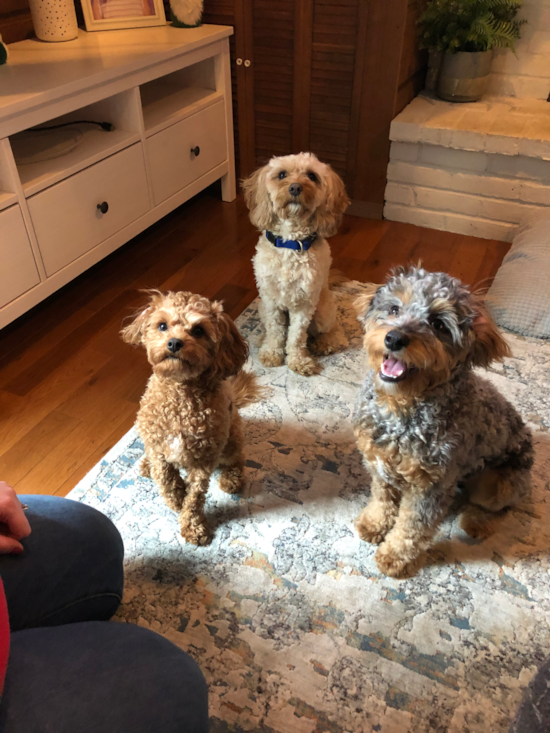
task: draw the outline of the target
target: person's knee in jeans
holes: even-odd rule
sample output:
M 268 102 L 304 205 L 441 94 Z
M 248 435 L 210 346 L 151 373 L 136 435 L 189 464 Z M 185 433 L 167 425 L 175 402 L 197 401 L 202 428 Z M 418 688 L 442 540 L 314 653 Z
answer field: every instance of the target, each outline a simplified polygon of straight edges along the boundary
M 25 538 L 6 537 L 7 541 L 12 541 L 15 554 L 0 555 L 0 574 L 3 580 L 8 604 L 12 631 L 37 626 L 53 625 L 90 620 L 105 620 L 111 618 L 122 600 L 123 586 L 123 562 L 124 550 L 121 536 L 111 520 L 98 511 L 84 504 L 66 499 L 46 496 L 21 496 L 22 503 L 28 505 L 18 526 L 23 527 L 25 522 L 31 530 Z M 18 514 L 13 507 L 12 515 Z
M 168 640 L 156 633 L 131 624 L 107 622 L 85 622 L 53 627 L 30 629 L 14 633 L 12 637 L 12 660 L 8 668 L 4 696 L 4 705 L 0 707 L 0 729 L 7 733 L 42 733 L 49 731 L 66 733 L 208 733 L 208 698 L 206 681 L 194 660 Z
M 12 629 L 25 629 L 13 633 L 4 700 L 0 708 L 0 730 L 10 733 L 40 733 L 49 727 L 59 733 L 98 733 L 126 730 L 139 733 L 161 729 L 167 733 L 185 730 L 191 733 L 205 733 L 208 729 L 207 687 L 202 673 L 191 658 L 161 636 L 132 625 L 103 623 L 91 619 L 110 619 L 121 601 L 123 586 L 123 547 L 120 535 L 110 520 L 99 512 L 80 503 L 54 497 L 22 497 L 28 508 L 26 513 L 12 488 L 0 481 L 0 523 L 4 522 L 4 532 L 0 536 L 0 576 L 4 578 Z M 9 625 L 3 588 L 0 581 L 0 692 L 9 649 Z

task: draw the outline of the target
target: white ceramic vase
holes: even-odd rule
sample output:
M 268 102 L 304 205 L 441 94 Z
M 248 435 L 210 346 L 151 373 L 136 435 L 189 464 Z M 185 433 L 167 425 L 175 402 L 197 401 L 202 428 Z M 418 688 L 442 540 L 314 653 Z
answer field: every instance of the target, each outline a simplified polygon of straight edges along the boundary
M 78 34 L 78 28 L 74 0 L 29 0 L 30 8 L 35 32 L 37 37 L 41 40 L 49 42 L 61 42 L 75 39 Z
M 176 27 L 188 28 L 200 26 L 202 22 L 203 4 L 203 0 L 170 0 L 171 20 L 173 25 Z

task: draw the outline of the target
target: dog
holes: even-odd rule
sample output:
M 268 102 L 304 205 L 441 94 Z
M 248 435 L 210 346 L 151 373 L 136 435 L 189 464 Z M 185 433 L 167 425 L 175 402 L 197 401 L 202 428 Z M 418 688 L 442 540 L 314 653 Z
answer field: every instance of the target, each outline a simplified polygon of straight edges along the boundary
M 510 354 L 509 348 L 479 297 L 472 294 L 459 280 L 442 273 L 431 273 L 418 267 L 396 269 L 373 296 L 361 296 L 355 304 L 364 327 L 364 344 L 370 369 L 358 395 L 353 418 L 357 443 L 372 479 L 370 501 L 355 523 L 362 540 L 380 545 L 374 558 L 381 573 L 403 578 L 413 574 L 421 554 L 429 546 L 460 484 L 467 500 L 460 525 L 472 537 L 483 539 L 492 534 L 500 516 L 527 496 L 533 457 L 532 435 L 516 410 L 491 384 L 473 371 L 473 367 L 486 367 Z
M 336 232 L 349 201 L 342 180 L 329 166 L 321 162 L 311 152 L 271 158 L 267 165 L 258 170 L 242 183 L 251 221 L 261 232 L 253 262 L 254 271 L 261 300 L 259 312 L 266 333 L 259 352 L 260 362 L 267 367 L 282 366 L 286 362 L 290 369 L 306 377 L 320 371 L 319 364 L 308 350 L 307 341 L 309 335 L 313 337 L 312 348 L 318 355 L 327 355 L 345 347 L 347 341 L 337 321 L 337 309 L 330 289 L 329 272 L 332 259 L 327 238 Z
M 208 544 L 212 537 L 203 511 L 211 473 L 220 467 L 219 487 L 229 494 L 240 492 L 244 482 L 241 422 L 238 409 L 259 399 L 262 393 L 253 375 L 242 370 L 248 355 L 248 347 L 221 303 L 187 292 L 168 292 L 152 291 L 149 304 L 121 332 L 124 342 L 145 347 L 153 372 L 141 401 L 135 427 L 145 445 L 145 455 L 140 465 L 141 475 L 154 479 L 168 507 L 179 514 L 181 534 L 187 541 L 196 545 Z M 180 469 L 185 469 L 187 473 L 185 481 L 181 478 Z

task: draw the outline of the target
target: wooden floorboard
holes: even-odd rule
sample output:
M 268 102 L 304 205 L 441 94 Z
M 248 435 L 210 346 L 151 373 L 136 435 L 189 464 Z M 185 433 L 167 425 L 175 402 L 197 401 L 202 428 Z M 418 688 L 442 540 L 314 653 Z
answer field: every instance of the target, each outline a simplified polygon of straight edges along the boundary
M 18 492 L 66 495 L 132 425 L 150 371 L 143 351 L 122 343 L 119 333 L 123 323 L 146 300 L 145 289 L 187 289 L 224 301 L 226 310 L 235 319 L 257 295 L 251 263 L 257 238 L 241 197 L 231 204 L 223 203 L 214 187 L 197 196 L 134 239 L 0 332 L 0 478 L 13 484 Z M 487 287 L 510 246 L 505 243 L 432 230 L 405 224 L 346 216 L 338 234 L 330 240 L 335 267 L 354 280 L 380 282 L 392 267 L 420 261 L 427 269 L 448 271 L 474 287 Z

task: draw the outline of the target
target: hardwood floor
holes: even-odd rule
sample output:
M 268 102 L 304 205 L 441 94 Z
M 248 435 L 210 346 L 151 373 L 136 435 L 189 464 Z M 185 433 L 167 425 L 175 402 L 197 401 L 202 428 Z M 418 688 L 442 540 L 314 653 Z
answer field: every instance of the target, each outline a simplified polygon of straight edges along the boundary
M 123 344 L 119 336 L 122 321 L 145 301 L 142 288 L 187 289 L 224 301 L 226 309 L 234 319 L 256 296 L 251 260 L 257 238 L 241 198 L 230 204 L 222 203 L 216 190 L 210 188 L 178 209 L 0 332 L 0 478 L 11 483 L 19 493 L 67 494 L 133 424 L 139 401 L 150 371 L 143 351 Z M 340 232 L 331 241 L 335 266 L 349 277 L 363 281 L 381 281 L 391 266 L 421 260 L 426 268 L 445 270 L 472 285 L 489 283 L 509 247 L 506 243 L 429 230 L 411 225 L 346 216 Z

